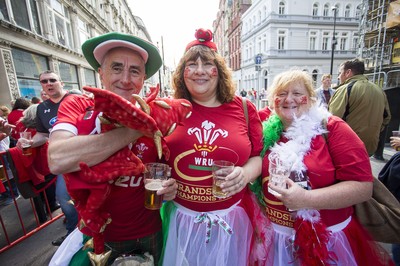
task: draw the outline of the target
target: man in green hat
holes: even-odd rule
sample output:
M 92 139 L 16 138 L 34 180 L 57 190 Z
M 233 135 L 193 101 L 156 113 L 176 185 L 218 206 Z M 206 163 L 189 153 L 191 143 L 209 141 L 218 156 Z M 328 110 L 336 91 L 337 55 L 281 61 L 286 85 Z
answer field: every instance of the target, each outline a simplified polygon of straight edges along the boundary
M 85 163 L 90 167 L 105 161 L 114 154 L 128 146 L 144 163 L 157 161 L 157 153 L 152 140 L 148 138 L 142 138 L 143 132 L 125 127 L 117 128 L 103 133 L 100 128 L 99 112 L 93 110 L 94 100 L 84 96 L 74 95 L 65 100 L 60 107 L 57 121 L 49 138 L 49 167 L 53 173 L 64 173 L 71 178 L 78 177 L 74 174 L 80 170 L 79 163 Z M 111 183 L 111 190 L 104 205 L 104 210 L 110 214 L 112 221 L 106 227 L 104 234 L 106 250 L 112 250 L 108 263 L 121 254 L 134 254 L 148 252 L 153 255 L 156 266 L 162 250 L 162 243 L 161 220 L 159 211 L 148 210 L 144 206 L 144 190 L 143 175 L 133 176 L 122 176 Z M 150 43 L 134 36 L 112 32 L 87 40 L 82 46 L 83 54 L 91 66 L 98 71 L 105 90 L 115 93 L 127 100 L 131 100 L 133 94 L 139 94 L 143 86 L 145 80 L 155 74 L 162 65 L 162 61 L 157 48 Z M 49 265 L 61 265 L 66 262 L 70 261 L 76 265 L 83 265 L 82 259 L 88 263 L 87 256 L 80 256 L 81 251 L 75 254 L 82 246 L 82 233 L 76 229 L 64 242 L 53 257 Z M 169 179 L 164 184 L 164 188 L 157 193 L 163 194 L 163 200 L 170 200 L 174 198 L 177 190 L 175 179 Z M 80 229 L 85 234 L 85 227 Z

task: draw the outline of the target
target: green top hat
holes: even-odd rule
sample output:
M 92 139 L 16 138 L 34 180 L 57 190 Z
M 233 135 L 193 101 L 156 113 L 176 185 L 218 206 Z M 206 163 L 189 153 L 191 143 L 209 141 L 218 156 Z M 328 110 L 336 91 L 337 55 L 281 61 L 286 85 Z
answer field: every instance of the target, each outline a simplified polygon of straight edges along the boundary
M 125 47 L 133 50 L 138 52 L 142 56 L 145 61 L 145 72 L 148 79 L 158 71 L 162 64 L 162 60 L 159 52 L 157 48 L 152 44 L 140 38 L 131 35 L 114 32 L 111 32 L 106 34 L 92 38 L 83 43 L 82 47 L 82 51 L 86 59 L 91 66 L 97 71 L 104 56 L 109 50 L 118 47 Z

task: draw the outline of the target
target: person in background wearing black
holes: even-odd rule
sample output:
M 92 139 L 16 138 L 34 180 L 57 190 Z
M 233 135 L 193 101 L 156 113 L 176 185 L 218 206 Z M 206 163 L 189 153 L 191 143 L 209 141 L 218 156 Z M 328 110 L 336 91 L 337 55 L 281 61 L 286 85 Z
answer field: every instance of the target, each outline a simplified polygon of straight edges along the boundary
M 37 132 L 32 139 L 32 147 L 37 147 L 42 145 L 46 145 L 49 137 L 49 131 L 53 126 L 57 119 L 57 114 L 60 103 L 61 103 L 69 93 L 63 88 L 64 84 L 60 79 L 59 75 L 52 71 L 45 71 L 38 76 L 43 89 L 49 98 L 38 105 L 36 117 L 36 128 Z M 66 228 L 67 232 L 66 235 L 52 241 L 52 245 L 59 246 L 64 240 L 76 227 L 78 220 L 78 215 L 76 210 L 71 201 L 71 199 L 67 191 L 64 179 L 62 175 L 58 175 L 56 183 L 56 197 L 66 218 Z M 50 206 L 52 210 L 57 209 L 58 205 L 54 203 Z M 22 146 L 19 141 L 16 146 Z
M 384 118 L 381 130 L 379 137 L 379 140 L 377 149 L 374 154 L 373 157 L 378 160 L 384 160 L 383 153 L 387 131 L 388 125 L 391 119 L 391 114 L 389 105 L 386 94 L 385 92 L 385 108 L 383 116 Z

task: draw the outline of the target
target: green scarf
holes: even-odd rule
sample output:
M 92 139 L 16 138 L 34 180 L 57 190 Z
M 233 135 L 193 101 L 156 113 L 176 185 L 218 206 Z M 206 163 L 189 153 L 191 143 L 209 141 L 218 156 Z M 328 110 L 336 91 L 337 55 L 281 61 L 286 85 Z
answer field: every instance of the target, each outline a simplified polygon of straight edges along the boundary
M 262 123 L 263 127 L 263 149 L 260 155 L 263 159 L 268 149 L 272 147 L 279 139 L 283 131 L 283 125 L 279 117 L 275 114 L 273 114 L 267 120 Z M 259 201 L 263 206 L 267 206 L 263 200 L 262 181 L 262 176 L 259 176 L 254 182 L 250 184 L 251 191 L 255 194 Z

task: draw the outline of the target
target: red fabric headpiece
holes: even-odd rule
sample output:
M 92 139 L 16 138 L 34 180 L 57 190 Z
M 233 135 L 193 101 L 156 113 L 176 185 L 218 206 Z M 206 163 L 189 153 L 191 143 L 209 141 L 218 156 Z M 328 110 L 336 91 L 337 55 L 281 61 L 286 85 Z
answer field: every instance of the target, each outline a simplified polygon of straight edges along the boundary
M 217 52 L 217 47 L 215 43 L 213 42 L 212 41 L 213 35 L 211 30 L 207 30 L 200 28 L 201 29 L 197 29 L 195 33 L 196 40 L 193 41 L 188 44 L 185 51 L 187 51 L 192 47 L 196 45 L 203 45 L 208 47 L 216 52 Z

